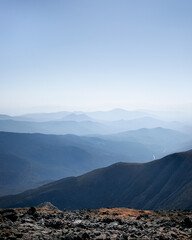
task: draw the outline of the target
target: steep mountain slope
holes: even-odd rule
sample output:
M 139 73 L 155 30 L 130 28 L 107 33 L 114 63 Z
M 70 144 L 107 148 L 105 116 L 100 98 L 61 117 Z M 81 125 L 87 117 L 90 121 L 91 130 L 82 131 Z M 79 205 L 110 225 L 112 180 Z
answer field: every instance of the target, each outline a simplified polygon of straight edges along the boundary
M 187 135 L 167 129 L 157 128 L 159 129 L 144 129 L 122 133 L 114 135 L 94 137 L 69 135 L 53 135 L 12 133 L 0 132 L 0 147 L 1 161 L 6 162 L 8 168 L 2 168 L 1 174 L 9 178 L 12 183 L 6 184 L 2 184 L 0 180 L 0 196 L 6 194 L 13 193 L 12 189 L 14 189 L 14 193 L 17 193 L 27 189 L 32 188 L 44 183 L 56 180 L 64 177 L 75 176 L 79 175 L 97 168 L 108 166 L 119 161 L 130 162 L 147 162 L 156 158 L 160 158 L 179 149 L 183 150 L 187 150 L 191 148 L 190 141 L 185 143 L 188 138 Z M 9 169 L 12 169 L 12 163 L 15 167 L 18 174 L 23 173 L 20 169 L 20 163 L 19 159 L 21 159 L 30 165 L 27 175 L 23 175 L 21 183 L 15 184 L 14 178 L 12 178 Z M 11 155 L 12 161 L 8 161 Z M 14 165 L 13 162 L 14 157 L 15 159 Z
M 9 133 L 5 132 L 0 132 L 0 147 L 1 161 L 7 164 L 7 168 L 5 170 L 1 165 L 1 173 L 12 181 L 15 187 L 15 191 L 20 190 L 20 186 L 15 185 L 14 178 L 11 177 L 10 169 L 15 166 L 15 172 L 23 172 L 20 168 L 20 159 L 31 165 L 27 175 L 23 175 L 23 184 L 26 183 L 26 187 L 30 188 L 36 186 L 42 181 L 48 181 L 70 176 L 76 176 L 100 167 L 104 167 L 119 161 L 126 161 L 130 162 L 137 161 L 147 161 L 152 159 L 153 152 L 148 149 L 145 145 L 138 143 L 132 143 L 130 142 L 126 143 L 118 142 L 92 137 L 81 137 L 73 135 L 54 135 L 32 134 Z M 0 189 L 0 195 L 9 190 L 8 186 L 0 183 L 2 186 Z M 10 161 L 8 156 L 12 156 L 12 161 Z
M 109 167 L 96 170 L 78 177 L 66 178 L 41 187 L 34 190 L 30 190 L 18 195 L 4 197 L 0 198 L 0 208 L 11 207 L 21 207 L 35 205 L 45 201 L 49 201 L 60 208 L 74 209 L 83 208 L 117 207 L 130 207 L 142 209 L 158 209 L 181 208 L 188 208 L 192 209 L 192 204 L 191 200 L 192 194 L 192 151 L 188 151 L 188 152 L 176 153 L 159 160 L 143 164 L 138 164 L 120 163 L 112 165 Z
M 27 183 L 29 180 L 29 176 L 32 176 L 33 169 L 31 169 L 30 163 L 25 160 L 13 155 L 9 154 L 4 154 L 0 153 L 0 186 L 1 192 L 0 190 L 0 195 L 5 195 L 11 192 L 12 193 L 16 193 L 18 192 L 13 190 L 15 189 L 22 190 L 26 190 L 27 188 Z M 26 185 L 26 188 L 21 187 Z
M 0 196 L 2 196 L 10 194 L 15 194 L 19 192 L 21 192 L 30 188 L 34 188 L 47 183 L 53 181 L 54 179 L 45 180 L 41 175 L 41 172 L 39 168 L 39 165 L 35 163 L 31 163 L 31 162 L 25 159 L 12 154 L 10 154 L 0 153 Z

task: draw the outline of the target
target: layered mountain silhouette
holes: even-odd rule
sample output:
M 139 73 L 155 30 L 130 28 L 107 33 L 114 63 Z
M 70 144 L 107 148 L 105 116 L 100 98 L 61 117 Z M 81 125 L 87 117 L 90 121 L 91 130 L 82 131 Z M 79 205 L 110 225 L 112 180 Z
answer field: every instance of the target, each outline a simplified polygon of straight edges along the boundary
M 53 134 L 66 134 L 85 135 L 98 133 L 100 134 L 104 133 L 106 134 L 111 133 L 111 132 L 110 128 L 108 127 L 104 124 L 96 122 L 90 121 L 69 121 L 65 120 L 61 121 L 48 121 L 44 122 L 28 121 L 21 121 L 10 119 L 8 120 L 0 120 L 0 131 L 14 132 L 23 133 L 32 133 Z M 113 132 L 119 132 L 117 131 L 112 131 Z
M 174 152 L 180 150 L 188 150 L 192 147 L 191 140 L 191 136 L 174 130 L 159 127 L 157 128 L 143 128 L 136 130 L 129 131 L 123 132 L 116 134 L 103 136 L 99 136 L 105 139 L 123 142 L 135 142 L 147 145 L 150 149 L 153 149 L 156 153 L 158 158 L 162 157 L 163 155 L 161 154 L 169 154 L 170 152 Z
M 9 119 L 11 118 L 16 120 L 23 119 L 24 121 L 27 120 L 40 122 L 43 121 L 57 121 L 62 120 L 66 118 L 71 115 L 77 117 L 82 115 L 86 116 L 85 121 L 87 117 L 88 118 L 94 119 L 97 121 L 112 121 L 125 120 L 129 120 L 139 118 L 156 116 L 156 115 L 152 113 L 148 113 L 147 111 L 130 111 L 118 108 L 117 109 L 113 109 L 108 111 L 98 111 L 92 112 L 72 111 L 74 112 L 65 111 L 45 113 L 36 113 L 28 114 L 17 116 L 11 117 L 13 116 L 4 115 L 3 119 Z M 0 118 L 1 120 L 1 116 L 0 114 Z
M 162 119 L 158 114 L 145 111 L 129 111 L 121 109 L 114 109 L 110 111 L 84 112 L 70 112 L 66 111 L 51 113 L 39 113 L 29 114 L 17 116 L 12 116 L 4 115 L 0 114 L 0 131 L 27 133 L 59 134 L 72 134 L 79 135 L 102 134 L 113 134 L 125 131 L 136 130 L 142 128 L 154 128 L 159 127 L 168 128 L 181 131 L 187 133 L 191 132 L 191 124 L 187 124 L 184 122 L 162 120 Z
M 44 183 L 59 179 L 64 177 L 77 176 L 94 169 L 104 167 L 120 161 L 129 162 L 147 162 L 151 160 L 165 156 L 167 154 L 177 151 L 178 147 L 188 139 L 187 135 L 171 130 L 158 128 L 156 129 L 143 129 L 114 135 L 95 137 L 68 135 L 54 135 L 32 134 L 11 133 L 5 132 L 0 132 L 0 164 L 1 168 L 0 189 L 0 196 L 11 193 L 17 193 L 30 188 L 36 187 Z M 190 141 L 186 142 L 187 150 L 191 148 Z M 16 181 L 15 176 L 19 176 Z
M 32 134 L 9 133 L 5 132 L 0 132 L 0 163 L 1 169 L 0 186 L 0 195 L 8 194 L 12 192 L 17 193 L 22 190 L 38 186 L 40 184 L 45 181 L 49 181 L 70 176 L 76 176 L 97 168 L 106 166 L 119 161 L 126 161 L 130 162 L 139 160 L 146 161 L 152 159 L 153 153 L 148 147 L 140 143 L 127 143 L 119 142 L 93 137 L 83 137 L 72 135 L 54 135 Z M 16 181 L 14 176 L 20 176 Z
M 23 121 L 41 122 L 50 121 L 56 121 L 69 120 L 71 119 L 75 121 L 86 121 L 92 119 L 96 121 L 109 121 L 128 120 L 132 120 L 137 118 L 150 117 L 154 116 L 156 115 L 150 113 L 139 111 L 129 111 L 122 109 L 112 109 L 114 110 L 106 111 L 87 112 L 77 111 L 72 112 L 66 111 L 57 112 L 49 113 L 34 113 L 22 115 L 15 116 L 11 116 L 3 114 L 0 114 L 0 120 L 6 120 L 10 119 L 14 120 Z
M 17 207 L 22 207 L 41 204 L 39 203 L 49 201 L 61 209 L 65 208 L 68 209 L 94 208 L 109 207 L 128 207 L 142 209 L 165 209 L 188 208 L 192 209 L 192 204 L 191 200 L 192 196 L 192 151 L 177 153 L 165 157 L 159 160 L 141 164 L 122 163 L 118 163 L 102 169 L 98 169 L 78 177 L 72 177 L 59 180 L 43 186 L 36 189 L 27 191 L 18 195 L 2 197 L 0 199 L 0 208 Z
M 68 115 L 63 118 L 62 120 L 67 121 L 74 121 L 78 122 L 87 121 L 95 121 L 93 120 L 85 114 L 82 113 L 81 115 L 81 113 L 79 114 L 72 113 Z
M 116 121 L 100 122 L 94 121 L 90 118 L 85 115 L 76 115 L 72 114 L 65 117 L 64 119 L 55 121 L 32 121 L 24 119 L 16 120 L 15 118 L 5 119 L 0 120 L 0 131 L 14 132 L 23 133 L 33 133 L 52 134 L 56 134 L 58 135 L 63 134 L 86 135 L 100 134 L 101 135 L 111 134 L 115 134 L 120 132 L 132 130 L 137 130 L 141 128 L 154 128 L 158 127 L 169 128 L 174 130 L 178 130 L 185 133 L 189 133 L 188 129 L 190 128 L 181 123 L 175 122 L 166 122 L 162 121 L 152 118 L 142 118 L 131 120 L 120 120 Z

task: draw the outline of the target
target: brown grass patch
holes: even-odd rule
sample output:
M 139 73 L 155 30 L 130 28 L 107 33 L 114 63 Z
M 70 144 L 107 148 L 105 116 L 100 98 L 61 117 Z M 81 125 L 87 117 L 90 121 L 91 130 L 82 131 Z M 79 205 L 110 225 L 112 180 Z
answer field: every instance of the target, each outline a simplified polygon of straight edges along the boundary
M 139 210 L 127 208 L 101 208 L 103 209 L 98 209 L 95 213 L 101 217 L 119 218 L 123 219 L 128 218 L 135 218 L 139 216 L 147 214 L 148 216 L 152 216 L 156 215 L 155 212 L 147 210 Z M 91 215 L 95 215 L 93 212 Z

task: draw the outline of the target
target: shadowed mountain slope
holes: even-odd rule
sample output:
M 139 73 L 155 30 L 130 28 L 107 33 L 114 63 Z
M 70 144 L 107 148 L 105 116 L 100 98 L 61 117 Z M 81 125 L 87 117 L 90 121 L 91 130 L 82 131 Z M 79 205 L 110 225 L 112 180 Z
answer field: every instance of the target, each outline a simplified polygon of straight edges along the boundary
M 99 169 L 77 177 L 63 179 L 43 186 L 34 190 L 30 190 L 14 196 L 8 196 L 0 198 L 0 208 L 15 207 L 21 207 L 35 205 L 45 201 L 49 201 L 60 208 L 73 209 L 85 208 L 118 207 L 129 207 L 143 209 L 158 209 L 181 208 L 188 208 L 192 209 L 192 204 L 191 200 L 192 196 L 192 151 L 177 153 L 167 156 L 162 159 L 142 164 L 118 163 L 105 168 Z
M 97 168 L 108 166 L 119 161 L 131 162 L 143 160 L 141 161 L 148 161 L 152 158 L 153 152 L 144 145 L 140 143 L 130 143 L 117 142 L 109 140 L 106 140 L 94 137 L 83 137 L 72 135 L 54 135 L 32 134 L 10 133 L 4 132 L 0 132 L 0 161 L 1 171 L 0 186 L 1 184 L 0 195 L 11 193 L 14 185 L 14 193 L 18 193 L 18 191 L 34 187 L 39 186 L 39 182 L 45 181 L 47 182 L 59 179 L 64 177 L 75 176 L 79 175 Z M 17 184 L 12 176 L 13 172 L 13 166 L 15 173 L 22 177 L 22 185 L 18 180 Z M 27 171 L 22 169 L 22 165 L 21 158 L 23 162 L 23 165 L 28 164 L 27 174 L 22 174 Z M 3 181 L 4 178 L 8 179 L 10 181 Z M 21 190 L 21 186 L 25 187 Z

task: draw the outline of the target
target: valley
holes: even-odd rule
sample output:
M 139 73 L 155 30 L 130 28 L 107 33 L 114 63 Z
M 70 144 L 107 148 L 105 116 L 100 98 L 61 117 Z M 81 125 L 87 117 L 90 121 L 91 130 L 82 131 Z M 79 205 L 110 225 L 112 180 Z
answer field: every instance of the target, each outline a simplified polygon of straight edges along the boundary
M 169 155 L 159 160 L 145 163 L 117 163 L 107 167 L 98 169 L 76 177 L 70 177 L 58 180 L 32 190 L 29 190 L 16 195 L 5 196 L 0 198 L 0 208 L 26 207 L 31 206 L 35 206 L 43 202 L 51 202 L 60 209 L 70 209 L 101 208 L 109 206 L 114 207 L 129 207 L 139 209 L 148 209 L 152 210 L 165 209 L 192 209 L 191 197 L 192 193 L 192 151 L 188 151 Z

